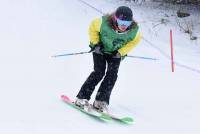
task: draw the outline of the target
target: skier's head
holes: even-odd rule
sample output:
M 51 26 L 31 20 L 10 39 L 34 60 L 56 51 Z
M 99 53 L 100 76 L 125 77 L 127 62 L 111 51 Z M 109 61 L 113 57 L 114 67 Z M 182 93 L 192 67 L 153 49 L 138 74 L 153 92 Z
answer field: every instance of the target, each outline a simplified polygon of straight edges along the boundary
M 132 11 L 129 7 L 123 6 L 121 6 L 117 8 L 115 12 L 115 15 L 114 15 L 116 23 L 118 27 L 121 31 L 125 31 L 132 23 L 133 19 L 133 15 Z
M 118 19 L 128 21 L 132 21 L 133 14 L 131 9 L 129 7 L 125 6 L 121 6 L 117 8 L 115 12 L 115 15 Z

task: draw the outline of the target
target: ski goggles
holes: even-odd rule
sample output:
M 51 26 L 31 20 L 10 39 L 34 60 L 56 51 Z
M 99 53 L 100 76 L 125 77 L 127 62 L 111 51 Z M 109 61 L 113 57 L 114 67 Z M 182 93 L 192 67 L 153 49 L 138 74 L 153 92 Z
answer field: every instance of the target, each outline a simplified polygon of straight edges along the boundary
M 116 19 L 118 26 L 124 26 L 129 27 L 132 23 L 132 21 L 121 20 L 121 19 L 116 18 Z

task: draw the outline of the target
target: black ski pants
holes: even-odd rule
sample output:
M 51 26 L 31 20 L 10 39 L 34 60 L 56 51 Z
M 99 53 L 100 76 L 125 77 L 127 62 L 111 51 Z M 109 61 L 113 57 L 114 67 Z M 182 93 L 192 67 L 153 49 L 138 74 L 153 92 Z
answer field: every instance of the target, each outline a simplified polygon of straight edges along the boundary
M 103 79 L 99 88 L 97 92 L 96 97 L 95 99 L 99 101 L 104 101 L 108 103 L 106 104 L 109 104 L 110 96 L 113 88 L 117 79 L 118 75 L 118 70 L 120 65 L 121 59 L 119 58 L 113 58 L 111 55 L 105 54 L 104 55 L 93 53 L 94 69 L 94 70 L 89 76 L 85 82 L 82 86 L 77 96 L 77 98 L 90 100 L 90 98 L 92 94 L 95 89 L 95 86 Z M 105 75 L 106 66 L 107 68 L 106 74 Z

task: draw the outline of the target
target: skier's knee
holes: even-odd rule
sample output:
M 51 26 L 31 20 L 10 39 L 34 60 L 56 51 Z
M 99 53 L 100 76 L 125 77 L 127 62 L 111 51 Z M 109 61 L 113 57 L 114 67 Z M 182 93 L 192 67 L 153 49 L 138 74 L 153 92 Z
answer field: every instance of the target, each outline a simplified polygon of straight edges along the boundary
M 93 72 L 97 78 L 102 79 L 104 77 L 105 73 L 105 71 L 95 71 Z
M 110 72 L 112 71 L 107 71 L 106 74 L 106 76 L 114 78 L 117 78 L 118 76 L 118 72 L 116 71 Z

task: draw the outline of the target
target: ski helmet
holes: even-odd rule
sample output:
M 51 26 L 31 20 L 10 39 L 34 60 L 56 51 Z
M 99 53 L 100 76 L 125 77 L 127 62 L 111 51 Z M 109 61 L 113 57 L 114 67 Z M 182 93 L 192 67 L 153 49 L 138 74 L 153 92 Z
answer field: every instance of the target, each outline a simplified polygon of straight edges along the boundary
M 132 21 L 133 14 L 131 9 L 129 7 L 125 6 L 122 6 L 118 7 L 115 13 L 115 16 L 120 19 L 122 20 L 131 21 Z

